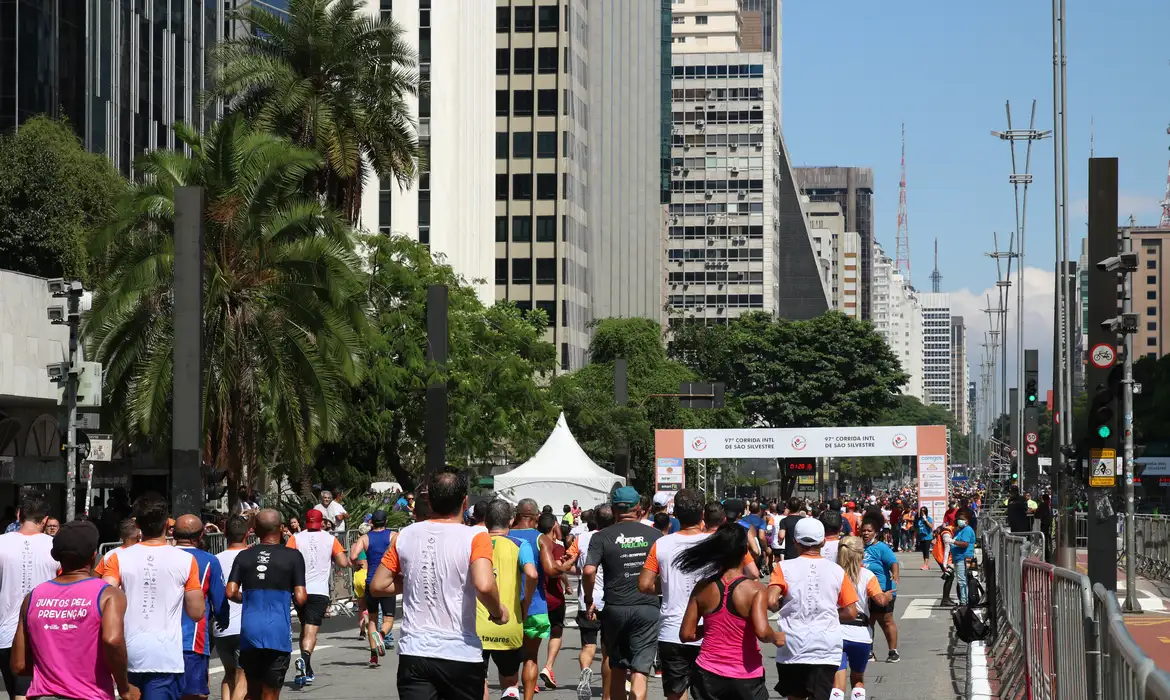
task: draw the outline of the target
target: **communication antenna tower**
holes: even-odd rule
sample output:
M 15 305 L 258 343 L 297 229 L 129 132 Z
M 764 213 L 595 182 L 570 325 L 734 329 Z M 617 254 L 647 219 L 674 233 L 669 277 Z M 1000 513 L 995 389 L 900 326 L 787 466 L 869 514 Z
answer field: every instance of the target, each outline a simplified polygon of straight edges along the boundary
M 906 196 L 905 130 L 904 122 L 901 129 L 901 174 L 899 190 L 899 197 L 898 218 L 896 240 L 896 269 L 903 277 L 907 285 L 911 285 L 911 274 Z
M 1162 213 L 1158 228 L 1170 228 L 1170 167 L 1168 167 L 1167 184 L 1165 198 L 1161 203 L 1162 207 Z M 1167 127 L 1167 133 L 1170 134 L 1170 127 Z
M 937 293 L 941 292 L 941 282 L 942 276 L 938 267 L 938 241 L 936 237 L 934 244 L 934 268 L 930 276 L 932 289 L 932 292 Z

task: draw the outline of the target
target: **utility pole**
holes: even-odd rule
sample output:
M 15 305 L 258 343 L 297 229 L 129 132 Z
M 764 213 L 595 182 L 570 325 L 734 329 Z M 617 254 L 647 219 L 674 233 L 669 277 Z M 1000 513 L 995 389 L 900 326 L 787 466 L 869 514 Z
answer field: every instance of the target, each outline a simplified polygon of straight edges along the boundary
M 175 248 L 174 283 L 173 406 L 171 466 L 171 488 L 173 513 L 200 513 L 205 501 L 204 474 L 202 459 L 204 440 L 203 423 L 203 324 L 204 290 L 205 193 L 202 187 L 180 187 L 175 189 L 174 240 Z
M 66 414 L 66 429 L 64 450 L 66 454 L 66 503 L 65 520 L 73 520 L 76 510 L 76 492 L 78 453 L 77 426 L 78 394 L 80 374 L 83 370 L 78 355 L 79 346 L 80 304 L 85 290 L 81 282 L 76 280 L 52 279 L 46 283 L 51 298 L 67 300 L 65 306 L 54 305 L 47 308 L 48 320 L 54 325 L 68 325 L 68 357 L 65 362 L 47 366 L 47 370 L 51 380 L 64 386 L 64 403 Z
M 1039 472 L 1039 449 L 1038 440 L 1039 428 L 1038 349 L 1025 349 L 1023 367 L 1024 377 L 1024 386 L 1022 400 L 1024 408 L 1021 418 L 1023 439 L 1018 449 L 1022 455 L 1023 467 L 1022 475 L 1024 487 L 1039 490 L 1040 483 Z M 1048 546 L 1047 540 L 1052 534 L 1045 532 L 1046 553 Z

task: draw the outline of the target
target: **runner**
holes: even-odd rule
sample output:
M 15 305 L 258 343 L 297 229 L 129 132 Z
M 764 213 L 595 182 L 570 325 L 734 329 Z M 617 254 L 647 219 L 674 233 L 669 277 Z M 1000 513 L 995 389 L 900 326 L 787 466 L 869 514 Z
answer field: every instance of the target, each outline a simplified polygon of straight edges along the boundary
M 116 551 L 127 548 L 141 541 L 141 533 L 134 519 L 130 518 L 122 519 L 118 524 L 117 529 L 118 538 L 121 542 L 120 547 L 107 551 L 102 557 L 102 563 L 106 560 Z
M 568 560 L 566 549 L 559 541 L 560 533 L 560 525 L 554 515 L 545 513 L 538 520 L 538 530 L 541 534 L 539 541 L 541 561 L 541 568 L 545 573 L 545 597 L 548 608 L 549 634 L 546 662 L 539 672 L 539 677 L 548 689 L 557 689 L 553 668 L 562 644 L 566 607 L 565 603 L 564 582 L 565 575 L 572 567 L 572 562 Z
M 140 543 L 116 551 L 99 565 L 96 571 L 108 584 L 122 587 L 128 602 L 124 623 L 130 682 L 140 689 L 145 700 L 175 700 L 181 695 L 185 670 L 182 616 L 197 621 L 204 620 L 206 604 L 197 561 L 190 553 L 169 545 L 166 536 L 170 521 L 167 501 L 156 493 L 146 493 L 134 503 L 134 518 L 143 536 Z
M 686 573 L 679 568 L 681 559 L 686 551 L 711 536 L 703 530 L 703 496 L 695 489 L 682 489 L 674 495 L 674 511 L 681 528 L 677 533 L 664 536 L 652 544 L 638 579 L 638 590 L 645 595 L 656 595 L 661 591 L 661 625 L 658 633 L 657 652 L 662 671 L 663 692 L 668 700 L 679 700 L 686 697 L 690 673 L 700 652 L 699 641 L 683 642 L 680 637 L 680 627 L 692 592 L 700 576 L 695 572 Z M 736 570 L 742 570 L 742 560 Z
M 819 519 L 825 528 L 825 541 L 822 551 L 822 557 L 830 561 L 836 561 L 837 559 L 841 527 L 844 521 L 839 511 L 832 509 L 828 509 L 820 515 Z
M 311 510 L 306 513 L 305 521 L 307 530 L 289 537 L 286 547 L 299 551 L 304 559 L 306 595 L 306 602 L 297 609 L 298 619 L 301 625 L 300 644 L 301 655 L 296 664 L 298 687 L 316 681 L 310 656 L 316 645 L 317 634 L 330 604 L 329 587 L 333 564 L 342 569 L 349 568 L 350 562 L 341 544 L 334 535 L 322 531 L 323 517 L 319 510 Z
M 506 627 L 510 610 L 501 602 L 493 570 L 491 537 L 486 533 L 477 532 L 463 525 L 461 515 L 467 504 L 467 478 L 463 473 L 441 472 L 433 475 L 427 492 L 420 501 L 426 501 L 428 508 L 418 507 L 420 520 L 404 529 L 391 544 L 368 587 L 375 596 L 394 596 L 396 592 L 395 576 L 402 576 L 403 615 L 402 636 L 399 648 L 397 684 L 400 700 L 419 700 L 437 698 L 448 700 L 482 700 L 486 677 L 482 645 L 477 634 L 476 600 L 484 604 L 490 622 Z
M 779 613 L 779 629 L 785 636 L 785 644 L 777 648 L 776 662 L 779 679 L 774 689 L 791 700 L 830 698 L 834 690 L 834 676 L 840 665 L 842 654 L 841 623 L 856 619 L 857 594 L 839 565 L 822 559 L 821 552 L 825 536 L 824 527 L 818 519 L 804 518 L 797 522 L 791 534 L 797 546 L 798 557 L 781 562 L 772 573 L 768 590 L 768 608 Z
M 386 650 L 394 648 L 393 626 L 395 615 L 396 601 L 394 596 L 380 597 L 373 595 L 369 584 L 380 565 L 385 553 L 391 548 L 395 534 L 385 528 L 388 517 L 384 510 L 376 510 L 371 520 L 372 529 L 367 534 L 361 535 L 351 548 L 350 555 L 351 560 L 357 560 L 363 553 L 366 558 L 366 588 L 365 603 L 368 614 L 366 634 L 370 650 L 369 665 L 374 666 L 379 665 L 379 657 L 385 655 Z M 378 617 L 382 617 L 379 630 Z
M 221 691 L 221 700 L 245 700 L 247 689 L 246 680 L 239 666 L 240 620 L 241 606 L 226 597 L 226 583 L 238 555 L 247 548 L 246 537 L 251 525 L 248 518 L 238 516 L 230 519 L 226 524 L 225 533 L 227 548 L 216 556 L 220 564 L 225 590 L 223 607 L 215 611 L 216 624 L 213 629 L 216 650 L 224 669 Z
M 690 677 L 689 688 L 695 700 L 765 700 L 768 696 L 759 641 L 773 643 L 782 648 L 785 643 L 784 633 L 773 630 L 769 625 L 765 587 L 744 574 L 743 563 L 749 560 L 746 531 L 733 524 L 720 527 L 714 534 L 678 552 L 676 567 L 681 575 L 699 582 L 689 599 L 680 626 L 680 640 L 687 644 L 701 643 Z M 703 630 L 699 630 L 699 619 L 703 618 Z
M 528 543 L 536 558 L 536 566 L 539 581 L 524 616 L 524 655 L 523 680 L 525 700 L 531 700 L 535 692 L 538 675 L 538 662 L 541 640 L 549 637 L 551 630 L 547 597 L 547 580 L 545 564 L 551 562 L 551 551 L 542 551 L 540 530 L 536 529 L 540 518 L 539 506 L 534 499 L 522 499 L 517 503 L 516 513 L 510 537 Z
M 868 626 L 868 617 L 871 602 L 881 605 L 888 605 L 893 598 L 890 594 L 882 591 L 875 575 L 861 565 L 865 555 L 864 542 L 858 537 L 850 536 L 841 539 L 837 562 L 844 571 L 849 582 L 853 584 L 857 597 L 857 619 L 842 623 L 843 652 L 840 667 L 835 678 L 835 689 L 841 693 L 833 698 L 844 698 L 844 693 L 852 689 L 851 700 L 865 700 L 864 675 L 872 649 L 872 634 Z
M 578 606 L 577 621 L 581 639 L 581 650 L 579 658 L 581 673 L 577 687 L 577 700 L 590 700 L 592 696 L 591 684 L 593 675 L 591 667 L 596 651 L 600 626 L 598 615 L 604 608 L 604 579 L 602 566 L 597 569 L 592 587 L 594 612 L 589 612 L 589 606 L 585 603 L 586 591 L 583 572 L 591 539 L 598 531 L 614 524 L 613 510 L 609 504 L 602 504 L 592 511 L 588 511 L 589 529 L 579 535 L 568 554 L 576 563 L 578 573 L 582 578 L 578 586 Z M 610 700 L 609 689 L 610 669 L 603 645 L 601 666 L 602 686 L 602 700 Z
M 61 564 L 61 573 L 55 578 L 36 586 L 18 607 L 19 621 L 13 641 L 11 663 L 19 677 L 29 676 L 32 680 L 27 692 L 30 697 L 113 700 L 115 686 L 121 700 L 140 700 L 140 690 L 129 683 L 127 668 L 127 653 L 123 630 L 126 600 L 122 591 L 93 576 L 91 570 L 96 561 L 99 533 L 91 522 L 79 520 L 70 522 L 60 529 L 53 543 L 52 556 Z M 68 625 L 26 624 L 26 620 L 49 618 L 72 620 Z
M 636 700 L 645 700 L 648 678 L 655 658 L 659 612 L 659 601 L 656 595 L 648 595 L 638 590 L 637 581 L 651 545 L 661 537 L 659 532 L 638 522 L 639 495 L 634 488 L 626 486 L 616 489 L 612 497 L 615 524 L 597 532 L 591 539 L 582 584 L 586 589 L 585 605 L 593 612 L 593 589 L 598 566 L 604 566 L 607 574 L 604 580 L 605 610 L 601 618 L 602 636 L 611 667 L 610 696 L 613 700 L 623 700 L 627 697 L 626 680 L 630 675 L 631 695 Z
M 299 551 L 281 545 L 281 514 L 274 509 L 262 509 L 254 516 L 254 530 L 260 542 L 237 555 L 228 578 L 227 598 L 241 604 L 240 625 L 239 665 L 244 672 L 248 697 L 252 700 L 275 700 L 279 697 L 289 665 L 291 650 L 291 604 L 302 608 L 307 602 L 304 559 Z
M 876 625 L 882 628 L 889 649 L 887 659 L 887 663 L 896 663 L 901 659 L 897 650 L 898 638 L 898 630 L 893 616 L 896 600 L 896 590 L 899 578 L 899 565 L 896 557 L 888 545 L 878 539 L 882 526 L 881 515 L 877 513 L 867 513 L 863 519 L 861 530 L 866 549 L 864 563 L 865 567 L 874 573 L 883 591 L 890 591 L 893 598 L 888 604 L 876 604 L 871 607 L 870 630 Z
M 205 614 L 197 621 L 184 617 L 182 621 L 185 671 L 180 696 L 186 699 L 205 698 L 210 695 L 209 674 L 210 645 L 208 637 L 210 620 L 216 611 L 223 609 L 225 598 L 224 576 L 220 562 L 215 556 L 199 548 L 204 532 L 203 522 L 195 515 L 182 515 L 177 520 L 175 530 L 175 545 L 194 556 L 197 565 L 200 584 L 204 598 Z
M 852 523 L 846 515 L 847 510 L 840 499 L 835 498 L 829 501 L 829 508 L 838 513 L 842 514 L 842 526 L 840 530 L 840 536 L 857 535 L 857 531 L 852 525 Z
M 44 500 L 33 496 L 25 500 L 19 510 L 20 517 L 18 529 L 0 536 L 0 670 L 9 699 L 26 696 L 32 679 L 28 675 L 15 676 L 10 668 L 13 640 L 18 625 L 21 602 L 34 588 L 57 576 L 58 564 L 52 556 L 53 538 L 43 533 L 48 508 Z
M 805 505 L 798 497 L 791 497 L 787 505 L 788 515 L 781 521 L 780 530 L 780 538 L 784 543 L 784 560 L 794 559 L 798 556 L 799 548 L 798 544 L 792 535 L 797 524 L 805 518 Z
M 487 503 L 485 523 L 491 538 L 493 553 L 492 560 L 502 603 L 521 612 L 527 605 L 539 580 L 534 556 L 528 543 L 508 537 L 513 512 L 512 505 L 500 498 Z M 483 646 L 483 662 L 485 674 L 484 700 L 488 697 L 486 674 L 489 661 L 494 660 L 498 673 L 503 698 L 520 698 L 518 686 L 520 668 L 523 661 L 523 623 L 521 614 L 511 618 L 505 626 L 490 622 L 487 608 L 477 601 L 477 631 Z
M 849 523 L 849 531 L 853 534 L 860 534 L 861 521 L 856 502 L 850 501 L 845 504 L 846 511 L 844 515 L 845 521 Z
M 933 536 L 934 524 L 927 507 L 921 507 L 916 520 L 916 528 L 918 540 L 918 551 L 921 552 L 923 559 L 921 570 L 925 571 L 929 570 L 929 560 L 933 547 Z

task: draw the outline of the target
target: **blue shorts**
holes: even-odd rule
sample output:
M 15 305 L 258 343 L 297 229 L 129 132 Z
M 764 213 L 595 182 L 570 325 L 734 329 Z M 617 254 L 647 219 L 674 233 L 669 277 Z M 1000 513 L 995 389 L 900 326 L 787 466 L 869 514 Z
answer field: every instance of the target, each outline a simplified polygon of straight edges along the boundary
M 872 648 L 872 643 L 863 643 L 844 640 L 841 665 L 838 670 L 850 670 L 854 673 L 863 674 L 866 669 Z
M 132 672 L 127 674 L 129 682 L 140 690 L 143 700 L 177 700 L 181 697 L 182 680 L 185 674 L 177 673 L 136 673 Z
M 197 652 L 184 651 L 185 672 L 182 679 L 181 690 L 181 695 L 196 695 L 205 696 L 209 695 L 209 656 Z

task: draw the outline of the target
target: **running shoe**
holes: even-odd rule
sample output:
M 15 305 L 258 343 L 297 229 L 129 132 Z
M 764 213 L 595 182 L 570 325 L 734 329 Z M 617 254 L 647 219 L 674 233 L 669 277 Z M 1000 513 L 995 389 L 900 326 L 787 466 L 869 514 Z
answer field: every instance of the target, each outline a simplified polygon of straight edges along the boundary
M 518 689 L 515 686 L 505 689 L 502 694 L 500 698 L 509 700 L 511 699 L 520 698 L 521 696 Z
M 383 644 L 386 650 L 394 650 L 395 646 L 395 642 L 394 637 L 392 630 L 383 635 Z
M 928 571 L 930 567 L 926 564 L 924 563 L 920 568 L 921 571 Z
M 315 674 L 310 674 L 305 676 L 304 677 L 304 683 L 307 684 L 312 684 L 315 680 Z
M 553 671 L 546 667 L 541 669 L 539 676 L 540 680 L 545 683 L 546 687 L 553 690 L 557 689 L 557 685 Z
M 386 645 L 382 636 L 375 634 L 371 636 L 375 647 L 370 651 L 375 652 L 377 656 L 385 656 L 386 652 Z
M 375 652 L 371 651 L 371 657 L 370 655 L 369 665 L 371 668 L 380 666 L 379 657 Z
M 581 672 L 580 680 L 576 688 L 576 692 L 578 700 L 592 700 L 592 693 L 591 682 L 593 673 L 591 668 L 584 668 Z
M 887 659 L 887 663 L 898 663 L 900 660 L 900 655 L 897 650 L 890 650 Z

